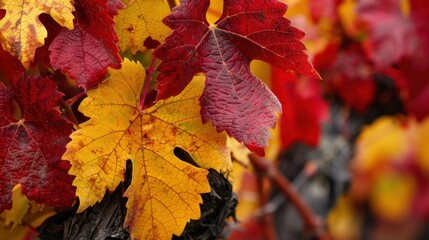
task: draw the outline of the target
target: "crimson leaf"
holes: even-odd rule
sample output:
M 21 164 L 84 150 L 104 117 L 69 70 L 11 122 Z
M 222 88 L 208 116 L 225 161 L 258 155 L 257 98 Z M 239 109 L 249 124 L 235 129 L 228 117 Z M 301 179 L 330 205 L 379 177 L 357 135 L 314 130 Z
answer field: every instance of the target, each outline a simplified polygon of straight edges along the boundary
M 320 80 L 312 78 L 303 77 L 299 77 L 292 72 L 283 71 L 277 68 L 272 68 L 272 88 L 274 93 L 279 99 L 282 104 L 284 111 L 288 113 L 283 115 L 280 120 L 281 145 L 282 149 L 288 149 L 294 142 L 302 142 L 313 146 L 317 146 L 319 142 L 319 138 L 321 130 L 321 122 L 327 119 L 328 115 L 328 105 L 323 99 Z
M 75 6 L 77 15 L 74 22 L 75 27 L 72 31 L 64 28 L 53 41 L 49 48 L 51 52 L 50 59 L 51 65 L 56 69 L 61 68 L 61 71 L 77 82 L 81 86 L 87 89 L 97 85 L 107 76 L 107 67 L 120 68 L 121 59 L 118 53 L 119 50 L 117 46 L 118 39 L 116 33 L 112 16 L 115 12 L 112 8 L 117 10 L 119 6 L 108 5 L 107 0 L 76 0 Z
M 299 41 L 305 34 L 290 25 L 290 21 L 282 17 L 288 8 L 285 4 L 275 0 L 225 0 L 223 14 L 215 24 L 210 25 L 205 17 L 210 1 L 182 0 L 181 5 L 175 8 L 170 15 L 162 21 L 174 31 L 166 38 L 166 42 L 155 50 L 154 55 L 164 61 L 156 68 L 160 73 L 158 77 L 158 99 L 163 99 L 179 94 L 188 84 L 194 75 L 202 71 L 206 77 L 205 89 L 200 99 L 202 118 L 204 122 L 211 120 L 219 132 L 225 130 L 229 135 L 244 143 L 249 149 L 261 155 L 265 154 L 263 148 L 268 145 L 269 128 L 274 126 L 277 118 L 275 112 L 281 112 L 281 104 L 268 88 L 251 73 L 249 65 L 252 59 L 260 59 L 285 70 L 293 70 L 299 73 L 318 78 L 319 76 L 308 61 L 308 56 L 302 52 L 306 47 Z
M 0 212 L 11 207 L 11 200 L 12 188 L 17 184 L 21 184 L 23 193 L 31 200 L 57 207 L 66 207 L 71 205 L 75 198 L 75 189 L 72 184 L 73 177 L 67 174 L 70 164 L 65 161 L 61 161 L 61 157 L 65 150 L 65 145 L 70 141 L 69 136 L 72 131 L 72 124 L 62 118 L 59 111 L 53 109 L 63 95 L 55 89 L 55 84 L 47 78 L 41 78 L 30 77 L 26 79 L 20 78 L 13 82 L 13 86 L 10 90 L 0 83 Z M 17 120 L 13 115 L 13 98 L 21 110 L 22 120 Z

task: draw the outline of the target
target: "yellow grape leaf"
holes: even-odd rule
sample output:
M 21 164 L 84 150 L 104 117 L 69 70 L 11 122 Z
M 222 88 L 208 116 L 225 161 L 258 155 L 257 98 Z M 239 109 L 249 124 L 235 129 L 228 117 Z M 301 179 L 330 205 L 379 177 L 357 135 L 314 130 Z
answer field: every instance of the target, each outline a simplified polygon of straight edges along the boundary
M 253 60 L 250 65 L 251 71 L 254 75 L 264 82 L 265 85 L 271 89 L 272 69 L 270 65 L 270 64 L 267 63 L 259 60 Z
M 133 53 L 140 51 L 144 52 L 147 48 L 144 44 L 145 40 L 149 37 L 162 43 L 164 39 L 172 30 L 162 23 L 162 19 L 170 13 L 170 9 L 167 3 L 162 0 L 133 0 L 135 1 L 122 0 L 127 8 L 119 10 L 119 14 L 114 18 L 116 30 L 119 37 L 119 45 L 121 50 L 123 51 L 129 47 Z
M 339 5 L 338 10 L 340 20 L 345 32 L 346 32 L 348 36 L 355 38 L 359 38 L 360 31 L 358 27 L 357 22 L 358 17 L 356 13 L 356 7 L 357 1 L 355 0 L 345 0 Z
M 13 229 L 9 229 L 9 228 L 0 214 L 0 239 L 9 240 L 38 239 L 37 237 L 38 233 L 35 229 L 41 225 L 48 218 L 56 214 L 56 213 L 52 207 L 40 209 L 35 208 L 36 212 L 33 212 L 33 208 L 31 208 L 30 212 L 24 217 L 22 221 L 22 225 L 20 225 Z
M 427 146 L 429 137 L 429 118 L 426 118 L 422 123 L 421 121 L 419 128 L 417 132 L 418 136 L 417 153 L 418 160 L 420 165 L 425 173 L 429 173 L 429 147 Z
M 210 1 L 210 3 L 206 16 L 207 20 L 210 24 L 214 24 L 220 17 L 222 15 L 223 9 L 223 4 L 224 4 L 222 0 L 218 0 L 216 1 Z
M 382 218 L 394 221 L 399 221 L 408 216 L 411 204 L 415 194 L 416 186 L 415 179 L 411 176 L 407 174 L 388 171 L 380 174 L 372 187 L 370 203 L 373 210 Z
M 22 240 L 33 239 L 37 236 L 37 232 L 33 229 L 27 226 L 19 226 L 12 230 L 7 228 L 5 223 L 0 217 L 0 239 L 15 240 Z
M 63 159 L 70 160 L 72 166 L 69 173 L 76 176 L 73 183 L 77 188 L 77 195 L 80 199 L 79 212 L 101 200 L 107 188 L 112 192 L 123 179 L 127 160 L 131 160 L 133 165 L 132 182 L 125 193 L 128 208 L 125 225 L 130 227 L 132 239 L 171 239 L 173 233 L 180 236 L 188 220 L 200 218 L 201 193 L 210 192 L 210 187 L 206 176 L 208 171 L 202 168 L 212 168 L 225 172 L 231 170 L 230 154 L 226 144 L 226 133 L 217 133 L 212 124 L 202 124 L 199 107 L 199 98 L 203 91 L 204 81 L 203 77 L 195 77 L 189 86 L 179 95 L 157 103 L 149 109 L 142 110 L 139 105 L 141 90 L 145 76 L 145 71 L 142 65 L 125 59 L 121 70 L 110 70 L 111 77 L 94 90 L 88 92 L 88 97 L 81 103 L 79 110 L 92 119 L 80 125 L 80 129 L 71 135 L 72 140 L 67 146 Z M 178 159 L 173 153 L 174 147 L 179 147 L 187 151 L 201 169 Z
M 393 160 L 399 160 L 408 151 L 407 138 L 405 131 L 400 125 L 397 119 L 390 117 L 384 117 L 380 118 L 372 124 L 364 128 L 364 129 L 357 139 L 355 160 L 354 165 L 362 171 L 367 171 L 375 168 L 375 166 L 383 165 Z
M 361 212 L 355 205 L 351 199 L 351 197 L 347 195 L 342 195 L 344 196 L 339 197 L 334 208 L 330 212 L 327 218 L 327 228 L 332 239 L 341 239 L 354 240 L 361 239 L 361 226 L 363 222 L 363 217 Z
M 293 18 L 302 16 L 309 20 L 311 19 L 309 5 L 310 5 L 310 1 L 308 0 L 283 0 L 281 1 L 288 5 L 288 8 L 286 14 L 285 12 L 285 17 L 293 19 Z
M 11 230 L 15 229 L 15 227 L 21 224 L 23 217 L 27 214 L 29 209 L 30 209 L 30 203 L 26 196 L 22 194 L 21 189 L 21 184 L 16 184 L 12 191 L 12 207 L 10 210 L 6 210 L 1 214 L 4 215 L 5 225 L 11 228 Z
M 33 60 L 36 49 L 37 48 L 44 45 L 44 40 L 47 36 L 47 31 L 39 19 L 39 15 L 43 13 L 50 14 L 54 20 L 58 22 L 62 26 L 73 29 L 73 15 L 74 7 L 70 0 L 0 0 L 0 8 L 6 10 L 6 15 L 0 22 L 0 40 L 3 48 L 19 59 L 22 63 L 24 67 L 28 68 Z
M 0 239 L 16 240 L 29 239 L 33 239 L 36 235 L 37 237 L 37 233 L 34 229 L 38 227 L 49 217 L 55 214 L 54 208 L 47 208 L 40 205 L 33 201 L 29 201 L 26 196 L 22 194 L 21 189 L 21 185 L 17 184 L 12 191 L 12 208 L 9 210 L 7 210 L 0 214 Z

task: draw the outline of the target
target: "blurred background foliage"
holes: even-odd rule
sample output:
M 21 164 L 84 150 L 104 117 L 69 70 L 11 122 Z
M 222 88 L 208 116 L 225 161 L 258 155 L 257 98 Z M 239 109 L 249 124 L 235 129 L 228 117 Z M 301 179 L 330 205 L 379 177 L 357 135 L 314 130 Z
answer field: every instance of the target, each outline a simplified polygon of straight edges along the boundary
M 253 72 L 267 83 L 283 104 L 283 111 L 273 138 L 266 158 L 274 163 L 291 182 L 302 198 L 319 217 L 320 225 L 327 231 L 323 238 L 344 240 L 365 239 L 399 239 L 429 239 L 429 117 L 429 34 L 427 20 L 429 16 L 429 2 L 421 0 L 283 0 L 289 7 L 285 17 L 291 20 L 292 25 L 307 33 L 304 39 L 311 61 L 323 80 L 311 79 L 273 68 L 257 61 L 252 62 Z M 237 212 L 242 224 L 235 227 L 230 239 L 272 239 L 264 228 L 270 227 L 262 216 L 273 215 L 275 239 L 321 239 L 304 228 L 300 215 L 279 190 L 267 183 L 265 188 L 270 197 L 269 203 L 262 206 L 259 201 L 261 197 L 256 185 L 257 175 L 248 166 L 235 182 L 239 201 Z M 235 153 L 240 163 L 248 163 Z M 235 171 L 244 165 L 239 163 Z

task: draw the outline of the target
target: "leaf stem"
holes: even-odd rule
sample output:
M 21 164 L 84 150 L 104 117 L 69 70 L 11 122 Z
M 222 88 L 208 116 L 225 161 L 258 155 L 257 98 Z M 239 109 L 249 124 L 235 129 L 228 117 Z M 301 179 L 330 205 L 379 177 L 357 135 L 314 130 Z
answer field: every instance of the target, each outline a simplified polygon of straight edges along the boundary
M 71 106 L 83 96 L 87 95 L 86 94 L 86 93 L 87 92 L 83 91 L 70 98 L 65 101 L 66 104 L 70 106 Z
M 87 92 L 83 91 L 70 98 L 66 100 L 62 100 L 59 105 L 64 109 L 64 114 L 68 120 L 72 122 L 74 125 L 78 126 L 79 124 L 79 122 L 74 114 L 72 107 L 73 104 L 77 102 L 80 98 L 86 95 L 86 93 Z
M 270 178 L 270 179 L 281 191 L 290 201 L 296 208 L 302 217 L 304 221 L 306 228 L 316 234 L 317 239 L 327 239 L 327 237 L 320 225 L 318 221 L 318 218 L 311 210 L 296 191 L 291 183 L 269 162 L 264 158 L 257 155 L 253 153 L 249 154 L 249 158 L 256 171 L 264 174 Z
M 143 109 L 147 93 L 149 88 L 150 82 L 151 81 L 155 66 L 155 61 L 156 61 L 155 57 L 152 57 L 152 59 L 149 68 L 148 68 L 144 82 L 144 84 L 140 101 L 140 108 Z

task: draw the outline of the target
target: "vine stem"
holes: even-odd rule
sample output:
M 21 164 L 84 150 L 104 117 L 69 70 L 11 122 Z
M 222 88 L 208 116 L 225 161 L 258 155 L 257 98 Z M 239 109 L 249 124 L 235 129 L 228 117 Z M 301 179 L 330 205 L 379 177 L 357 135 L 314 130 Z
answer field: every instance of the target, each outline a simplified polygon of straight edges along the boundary
M 264 213 L 259 220 L 262 227 L 262 229 L 265 233 L 265 236 L 267 240 L 274 240 L 278 239 L 274 228 L 275 224 L 274 222 L 273 215 L 270 213 Z M 256 174 L 257 180 L 257 185 L 259 196 L 259 203 L 260 207 L 262 207 L 269 203 L 269 198 L 266 190 L 269 190 L 264 187 L 264 180 L 263 175 L 259 173 Z
M 318 218 L 311 210 L 296 191 L 293 187 L 289 180 L 285 177 L 269 162 L 264 158 L 257 155 L 253 153 L 249 154 L 249 158 L 256 171 L 260 174 L 263 174 L 269 177 L 270 179 L 281 191 L 290 201 L 296 208 L 303 219 L 305 224 L 306 228 L 316 234 L 318 240 L 328 239 L 326 234 L 320 226 Z
M 155 57 L 152 57 L 152 59 L 149 68 L 148 68 L 144 82 L 143 90 L 142 91 L 142 95 L 140 101 L 140 108 L 143 109 L 145 100 L 146 98 L 147 93 L 149 88 L 150 82 L 151 81 L 155 66 Z

